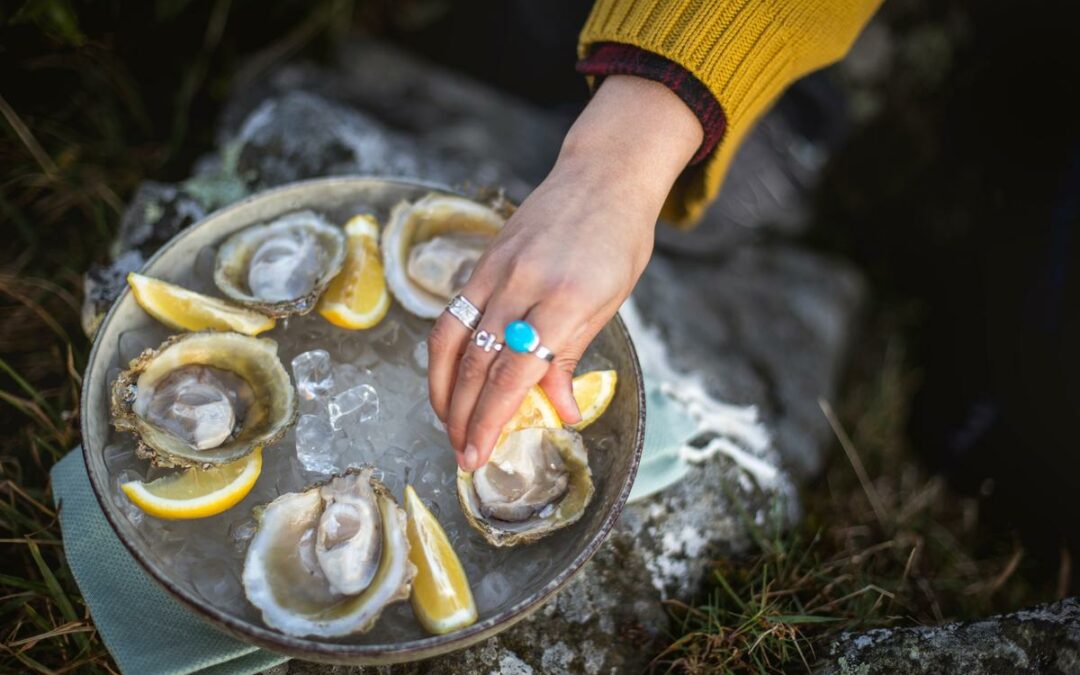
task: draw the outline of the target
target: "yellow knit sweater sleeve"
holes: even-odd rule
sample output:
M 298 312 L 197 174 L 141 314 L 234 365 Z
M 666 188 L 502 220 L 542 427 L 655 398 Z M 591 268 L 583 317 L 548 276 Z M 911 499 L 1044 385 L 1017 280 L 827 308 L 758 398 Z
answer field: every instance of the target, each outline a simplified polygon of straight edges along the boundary
M 669 195 L 663 214 L 670 221 L 683 225 L 695 222 L 718 192 L 731 160 L 748 131 L 790 83 L 805 74 L 836 61 L 842 57 L 882 0 L 597 0 L 579 38 L 579 57 L 585 57 L 594 43 L 613 42 L 633 45 L 673 60 L 698 78 L 715 95 L 725 114 L 728 124 L 723 138 L 707 159 L 684 172 Z

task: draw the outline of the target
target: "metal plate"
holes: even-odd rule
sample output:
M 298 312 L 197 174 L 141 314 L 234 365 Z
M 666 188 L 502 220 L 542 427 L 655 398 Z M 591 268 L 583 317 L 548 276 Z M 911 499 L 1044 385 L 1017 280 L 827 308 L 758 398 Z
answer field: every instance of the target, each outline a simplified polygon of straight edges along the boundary
M 126 290 L 107 315 L 96 337 L 84 379 L 82 413 L 83 450 L 92 487 L 111 526 L 137 561 L 170 594 L 224 631 L 246 641 L 290 656 L 325 662 L 353 664 L 384 664 L 422 659 L 460 649 L 494 635 L 528 616 L 566 585 L 600 547 L 623 508 L 635 476 L 644 440 L 644 394 L 639 364 L 627 330 L 618 317 L 603 329 L 593 345 L 619 372 L 619 387 L 613 402 L 597 426 L 615 433 L 620 442 L 613 448 L 594 449 L 589 458 L 598 492 L 580 522 L 526 548 L 523 555 L 551 557 L 552 563 L 540 578 L 510 578 L 515 595 L 498 614 L 482 615 L 477 623 L 453 634 L 408 639 L 395 643 L 372 641 L 369 634 L 327 641 L 283 635 L 257 621 L 222 611 L 179 582 L 155 554 L 148 543 L 107 495 L 111 488 L 103 454 L 112 432 L 108 409 L 109 374 L 119 368 L 118 337 L 125 331 L 154 324 Z M 169 242 L 146 264 L 143 274 L 179 283 L 189 278 L 198 252 L 245 227 L 296 209 L 309 208 L 325 214 L 333 222 L 344 222 L 351 214 L 372 210 L 383 223 L 391 207 L 403 199 L 415 199 L 433 190 L 450 191 L 438 186 L 409 181 L 353 177 L 306 181 L 258 194 L 208 216 Z

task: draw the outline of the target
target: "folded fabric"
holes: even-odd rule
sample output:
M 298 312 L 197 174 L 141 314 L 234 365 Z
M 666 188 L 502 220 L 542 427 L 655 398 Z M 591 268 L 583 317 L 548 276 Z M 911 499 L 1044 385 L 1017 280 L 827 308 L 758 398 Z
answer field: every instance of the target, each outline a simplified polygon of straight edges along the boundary
M 75 448 L 52 468 L 51 475 L 54 498 L 59 509 L 62 536 L 66 558 L 101 637 L 122 672 L 138 675 L 244 675 L 257 673 L 282 662 L 287 658 L 234 639 L 215 628 L 170 596 L 150 578 L 123 546 L 107 521 L 91 488 L 81 448 Z

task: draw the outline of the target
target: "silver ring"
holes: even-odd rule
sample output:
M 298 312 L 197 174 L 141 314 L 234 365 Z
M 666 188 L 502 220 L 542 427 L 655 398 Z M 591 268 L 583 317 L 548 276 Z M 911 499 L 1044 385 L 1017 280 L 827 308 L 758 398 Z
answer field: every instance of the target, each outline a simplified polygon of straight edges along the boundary
M 555 354 L 551 350 L 544 346 L 540 345 L 534 351 L 530 352 L 537 357 L 542 359 L 548 362 L 552 362 L 555 358 Z
M 475 333 L 472 340 L 475 345 L 481 348 L 486 352 L 496 351 L 497 352 L 502 350 L 503 344 L 499 342 L 496 335 L 484 330 L 480 330 Z
M 446 311 L 456 318 L 466 327 L 471 331 L 475 331 L 478 327 L 482 317 L 480 310 L 462 295 L 459 294 L 452 298 L 446 307 Z

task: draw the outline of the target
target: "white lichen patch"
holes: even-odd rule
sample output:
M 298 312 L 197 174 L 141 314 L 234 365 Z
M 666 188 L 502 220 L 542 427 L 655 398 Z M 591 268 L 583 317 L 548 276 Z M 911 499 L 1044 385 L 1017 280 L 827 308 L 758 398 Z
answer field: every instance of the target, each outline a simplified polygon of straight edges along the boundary
M 546 674 L 554 674 L 556 675 L 567 674 L 571 672 L 570 667 L 573 663 L 575 659 L 575 653 L 563 642 L 557 642 L 545 648 L 541 661 L 541 670 Z

